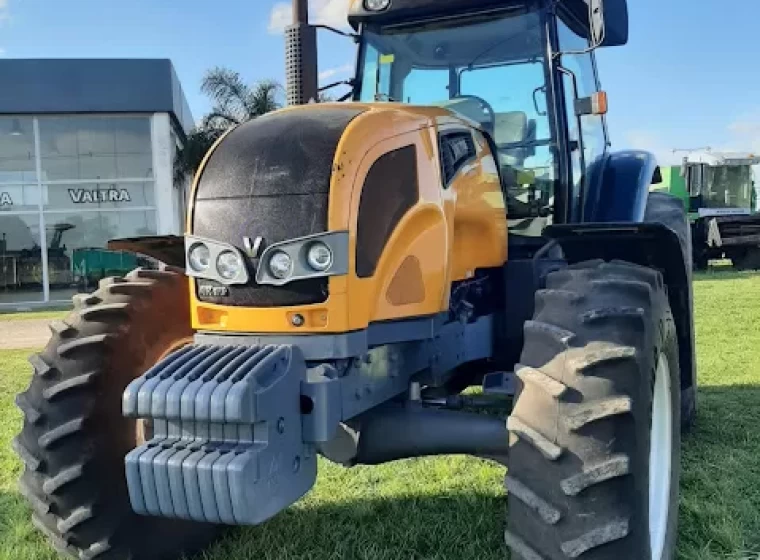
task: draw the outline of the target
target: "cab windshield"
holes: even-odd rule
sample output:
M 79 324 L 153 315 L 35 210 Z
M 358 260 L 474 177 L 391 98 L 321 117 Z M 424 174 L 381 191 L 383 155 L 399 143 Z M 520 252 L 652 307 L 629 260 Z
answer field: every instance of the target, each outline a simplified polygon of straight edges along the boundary
M 713 208 L 737 208 L 748 209 L 752 208 L 752 174 L 750 166 L 721 166 L 707 168 L 707 188 L 704 194 L 706 206 Z
M 445 107 L 477 122 L 494 140 L 509 207 L 510 226 L 514 232 L 537 235 L 550 220 L 553 213 L 554 165 L 551 148 L 552 137 L 547 107 L 545 61 L 546 44 L 540 14 L 520 9 L 498 15 L 453 22 L 386 28 L 366 28 L 363 37 L 359 100 L 366 102 L 388 101 Z

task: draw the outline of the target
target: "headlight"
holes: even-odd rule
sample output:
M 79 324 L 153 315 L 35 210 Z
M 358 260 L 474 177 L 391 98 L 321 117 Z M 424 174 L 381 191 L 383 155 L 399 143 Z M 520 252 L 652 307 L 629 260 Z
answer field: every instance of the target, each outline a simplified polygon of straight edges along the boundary
M 243 269 L 243 263 L 240 257 L 235 253 L 231 251 L 223 251 L 217 258 L 216 267 L 217 271 L 221 277 L 227 280 L 231 280 L 237 277 Z
M 268 263 L 268 267 L 272 275 L 279 280 L 286 279 L 291 273 L 293 266 L 292 258 L 286 253 L 282 251 L 277 251 L 270 256 Z
M 329 269 L 333 261 L 333 256 L 332 252 L 328 246 L 321 242 L 315 242 L 310 245 L 307 252 L 307 261 L 310 267 L 319 272 L 323 272 Z
M 381 11 L 386 9 L 390 4 L 392 0 L 365 0 L 365 6 L 367 10 L 374 11 Z
M 209 248 L 203 243 L 197 243 L 190 247 L 188 254 L 188 263 L 191 269 L 197 272 L 204 272 L 209 268 L 211 256 Z

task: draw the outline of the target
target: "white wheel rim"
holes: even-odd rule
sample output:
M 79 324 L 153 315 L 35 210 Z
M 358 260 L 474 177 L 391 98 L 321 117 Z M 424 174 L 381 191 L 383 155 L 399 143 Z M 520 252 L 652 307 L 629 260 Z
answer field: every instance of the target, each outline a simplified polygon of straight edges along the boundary
M 662 353 L 658 359 L 655 377 L 652 413 L 649 472 L 650 481 L 649 488 L 649 526 L 652 560 L 662 560 L 664 554 L 665 540 L 668 525 L 670 494 L 672 446 L 672 432 L 673 412 L 670 391 L 671 387 L 670 370 L 667 358 Z

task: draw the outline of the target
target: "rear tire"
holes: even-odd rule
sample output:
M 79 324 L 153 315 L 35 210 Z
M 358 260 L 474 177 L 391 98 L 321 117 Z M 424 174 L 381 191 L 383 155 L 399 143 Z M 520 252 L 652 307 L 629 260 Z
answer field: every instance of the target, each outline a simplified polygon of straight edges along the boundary
M 138 423 L 121 416 L 121 395 L 127 384 L 145 371 L 168 351 L 192 337 L 187 280 L 182 274 L 169 271 L 135 270 L 124 278 L 104 279 L 95 294 L 74 296 L 75 310 L 64 320 L 51 323 L 53 336 L 43 352 L 30 357 L 34 372 L 29 388 L 15 399 L 24 414 L 23 429 L 12 445 L 26 466 L 20 481 L 20 490 L 31 507 L 33 524 L 45 534 L 57 550 L 79 559 L 146 559 L 177 558 L 184 552 L 192 552 L 208 544 L 217 531 L 216 526 L 140 516 L 131 510 L 126 485 L 124 457 L 142 438 Z
M 537 292 L 535 319 L 525 324 L 525 344 L 517 373 L 520 380 L 512 416 L 508 420 L 511 446 L 506 484 L 509 494 L 509 522 L 505 537 L 515 560 L 645 560 L 672 560 L 675 556 L 680 450 L 680 391 L 677 336 L 661 274 L 654 270 L 626 263 L 594 261 L 549 274 L 546 289 Z M 651 533 L 660 535 L 657 553 L 651 554 L 650 523 L 655 525 Z M 659 525 L 653 521 L 659 511 Z M 669 418 L 665 423 L 652 419 Z

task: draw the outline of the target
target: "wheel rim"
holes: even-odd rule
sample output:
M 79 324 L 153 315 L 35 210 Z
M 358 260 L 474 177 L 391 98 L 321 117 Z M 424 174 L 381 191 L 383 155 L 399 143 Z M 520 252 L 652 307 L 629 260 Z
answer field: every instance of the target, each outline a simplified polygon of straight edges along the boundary
M 673 418 L 672 403 L 670 393 L 670 370 L 667 358 L 661 354 L 658 359 L 655 377 L 652 412 L 652 424 L 651 428 L 649 474 L 650 478 L 649 495 L 649 525 L 652 560 L 662 560 L 663 556 L 669 516 L 672 448 L 672 426 Z

